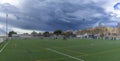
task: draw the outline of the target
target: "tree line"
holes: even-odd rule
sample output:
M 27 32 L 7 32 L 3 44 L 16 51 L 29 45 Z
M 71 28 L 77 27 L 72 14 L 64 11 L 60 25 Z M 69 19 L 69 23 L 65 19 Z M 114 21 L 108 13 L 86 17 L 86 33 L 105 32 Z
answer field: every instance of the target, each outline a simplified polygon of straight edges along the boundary
M 52 32 L 47 31 L 42 33 L 40 31 L 39 33 L 35 31 L 31 32 L 31 34 L 29 35 L 35 36 L 39 36 L 50 37 L 52 35 L 57 35 L 55 36 L 62 35 L 68 37 L 74 34 L 73 33 L 72 31 L 64 31 L 60 30 L 56 30 Z M 18 33 L 14 31 L 10 31 L 8 34 L 9 37 L 12 37 L 13 34 L 17 34 Z M 27 34 L 29 33 L 25 33 L 23 34 Z

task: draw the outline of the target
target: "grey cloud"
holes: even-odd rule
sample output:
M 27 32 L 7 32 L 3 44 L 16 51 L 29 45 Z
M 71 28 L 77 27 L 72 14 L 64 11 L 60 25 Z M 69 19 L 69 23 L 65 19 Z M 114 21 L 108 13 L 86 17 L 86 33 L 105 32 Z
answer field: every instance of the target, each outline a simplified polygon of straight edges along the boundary
M 13 14 L 15 15 L 17 19 L 13 21 L 11 19 L 10 24 L 12 24 L 12 26 L 20 28 L 33 30 L 37 30 L 52 31 L 58 29 L 67 30 L 72 29 L 74 30 L 79 29 L 83 29 L 95 26 L 92 24 L 95 24 L 99 22 L 105 22 L 103 23 L 109 22 L 110 19 L 108 14 L 106 13 L 102 7 L 98 5 L 98 1 L 96 4 L 95 0 L 75 0 L 77 1 L 69 0 L 33 0 L 35 1 L 31 0 L 24 0 L 24 3 L 22 5 L 22 9 L 20 9 L 16 7 L 9 4 L 4 5 L 0 5 L 0 8 L 7 8 L 8 12 Z M 4 11 L 7 9 L 3 10 Z

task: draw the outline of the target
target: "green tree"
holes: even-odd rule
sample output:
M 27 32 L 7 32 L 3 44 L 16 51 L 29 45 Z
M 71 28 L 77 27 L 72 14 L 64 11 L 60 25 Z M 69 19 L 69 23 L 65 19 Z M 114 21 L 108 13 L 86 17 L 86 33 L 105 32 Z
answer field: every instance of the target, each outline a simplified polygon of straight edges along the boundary
M 56 35 L 61 35 L 63 33 L 62 30 L 55 30 L 54 33 Z
M 43 35 L 45 37 L 49 37 L 50 35 L 50 33 L 48 32 L 44 32 Z
M 8 35 L 10 37 L 12 37 L 13 34 L 17 34 L 18 33 L 14 31 L 10 31 Z
M 34 31 L 30 34 L 33 36 L 37 36 L 38 35 L 36 31 Z

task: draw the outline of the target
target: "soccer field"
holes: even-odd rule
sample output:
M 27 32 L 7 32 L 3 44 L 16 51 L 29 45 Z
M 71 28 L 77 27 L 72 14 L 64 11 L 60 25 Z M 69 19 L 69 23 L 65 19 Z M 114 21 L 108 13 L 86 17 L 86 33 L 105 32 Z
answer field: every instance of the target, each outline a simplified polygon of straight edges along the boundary
M 3 49 L 3 50 L 0 54 L 0 61 L 120 61 L 120 41 L 106 40 L 95 40 L 89 39 L 91 40 L 85 39 L 71 39 L 65 40 L 59 39 L 53 40 L 55 39 L 15 39 L 13 40 L 7 41 L 7 42 L 0 45 L 0 50 Z

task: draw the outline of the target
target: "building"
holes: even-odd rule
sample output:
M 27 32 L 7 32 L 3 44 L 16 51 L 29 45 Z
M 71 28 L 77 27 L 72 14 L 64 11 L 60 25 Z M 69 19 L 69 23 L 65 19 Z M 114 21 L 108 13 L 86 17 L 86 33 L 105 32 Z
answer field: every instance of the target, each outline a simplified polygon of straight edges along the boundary
M 29 34 L 14 34 L 13 33 L 12 38 L 30 38 L 33 37 Z

